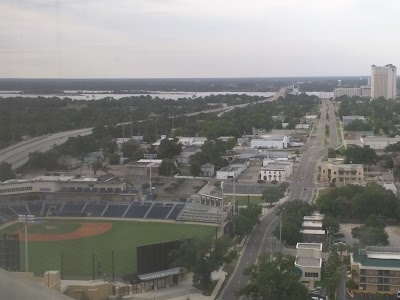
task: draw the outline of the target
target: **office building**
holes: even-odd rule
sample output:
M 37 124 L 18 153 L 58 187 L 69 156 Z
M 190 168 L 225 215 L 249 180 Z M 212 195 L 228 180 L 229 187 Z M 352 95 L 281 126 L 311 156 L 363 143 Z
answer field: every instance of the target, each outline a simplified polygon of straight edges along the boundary
M 319 176 L 321 182 L 333 182 L 337 184 L 364 184 L 364 169 L 362 164 L 344 164 L 340 161 L 334 161 L 332 162 L 323 162 L 319 167 Z
M 397 68 L 391 64 L 384 66 L 379 66 L 371 65 L 371 98 L 376 99 L 380 97 L 384 97 L 386 99 L 396 99 L 396 88 L 397 72 Z
M 351 270 L 355 271 L 354 281 L 359 284 L 359 288 L 365 291 L 397 292 L 400 288 L 400 248 L 394 247 L 370 246 L 366 246 L 366 249 L 360 249 L 350 254 Z
M 295 266 L 302 270 L 302 275 L 300 279 L 301 281 L 312 282 L 321 280 L 322 256 L 322 243 L 297 243 L 296 248 L 296 255 Z

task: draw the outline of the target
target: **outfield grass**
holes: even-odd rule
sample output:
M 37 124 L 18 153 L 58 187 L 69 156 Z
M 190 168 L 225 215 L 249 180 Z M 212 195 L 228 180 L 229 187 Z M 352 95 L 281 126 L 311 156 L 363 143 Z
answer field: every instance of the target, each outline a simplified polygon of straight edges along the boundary
M 97 272 L 97 262 L 100 261 L 101 265 L 101 272 L 109 276 L 112 274 L 112 251 L 114 251 L 115 271 L 115 276 L 119 276 L 136 272 L 136 246 L 177 239 L 193 236 L 212 236 L 215 232 L 215 227 L 202 225 L 192 225 L 168 223 L 122 221 L 111 221 L 103 220 L 98 222 L 110 222 L 114 225 L 111 230 L 101 235 L 80 239 L 52 242 L 29 242 L 29 270 L 38 273 L 43 273 L 48 270 L 61 270 L 61 255 L 63 252 L 63 266 L 65 275 L 74 275 L 91 276 L 92 272 L 92 263 L 94 255 L 96 274 Z M 47 223 L 33 226 L 31 228 L 38 226 L 35 230 L 37 233 L 48 233 L 48 230 L 43 227 L 48 226 L 53 226 L 62 230 L 66 233 L 74 230 L 70 222 L 54 220 L 49 220 Z M 21 270 L 25 269 L 24 250 L 24 243 L 20 242 L 21 264 Z M 1 231 L 0 233 L 15 231 L 21 224 L 16 225 Z M 45 229 L 39 232 L 39 228 Z M 81 220 L 75 222 L 78 223 L 83 221 Z

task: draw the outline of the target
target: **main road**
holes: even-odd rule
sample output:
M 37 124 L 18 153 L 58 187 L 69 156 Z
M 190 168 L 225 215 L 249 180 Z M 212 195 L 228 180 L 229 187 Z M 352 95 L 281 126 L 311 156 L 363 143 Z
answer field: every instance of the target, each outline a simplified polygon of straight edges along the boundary
M 92 133 L 92 128 L 81 129 L 56 133 L 44 136 L 34 138 L 24 141 L 18 143 L 4 149 L 0 150 L 0 162 L 7 162 L 11 164 L 13 169 L 16 169 L 24 165 L 28 161 L 29 157 L 29 153 L 36 152 L 44 152 L 50 150 L 54 145 L 58 145 L 62 144 L 66 142 L 68 138 L 72 137 L 88 135 Z
M 311 135 L 308 142 L 306 143 L 305 148 L 298 166 L 294 172 L 291 188 L 291 192 L 289 196 L 288 201 L 298 200 L 311 201 L 316 187 L 315 182 L 317 163 L 320 158 L 327 154 L 327 150 L 324 146 L 326 115 L 328 104 L 325 100 L 321 105 L 321 118 L 316 122 L 314 130 L 318 130 L 314 141 Z M 248 238 L 247 242 L 243 248 L 237 265 L 234 271 L 219 297 L 220 300 L 231 300 L 236 298 L 235 292 L 241 288 L 249 279 L 241 274 L 245 268 L 257 262 L 259 254 L 266 251 L 271 244 L 271 240 L 272 232 L 279 222 L 279 217 L 275 215 L 275 208 L 266 215 L 260 220 L 260 224 L 256 226 Z

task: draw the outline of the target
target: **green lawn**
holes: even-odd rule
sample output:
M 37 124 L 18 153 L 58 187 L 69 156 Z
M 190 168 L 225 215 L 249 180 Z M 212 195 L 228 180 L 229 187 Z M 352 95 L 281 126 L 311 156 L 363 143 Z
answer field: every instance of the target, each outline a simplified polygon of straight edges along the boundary
M 248 203 L 248 196 L 246 195 L 236 195 L 235 199 L 239 202 L 239 205 L 247 205 Z M 249 202 L 252 203 L 257 204 L 262 203 L 261 198 L 261 196 L 249 196 Z M 227 201 L 231 201 L 233 200 L 233 196 L 231 195 L 230 195 L 226 197 Z
M 93 253 L 95 258 L 97 273 L 97 262 L 100 261 L 103 273 L 109 276 L 112 274 L 112 251 L 114 251 L 115 265 L 115 276 L 132 273 L 136 273 L 136 246 L 194 236 L 209 236 L 213 235 L 215 231 L 215 227 L 202 225 L 191 225 L 167 223 L 119 221 L 110 221 L 113 225 L 113 229 L 101 235 L 86 238 L 66 241 L 48 242 L 29 242 L 29 270 L 38 273 L 42 273 L 48 270 L 61 270 L 61 255 L 63 254 L 64 275 L 79 275 L 90 276 L 92 273 L 92 267 Z M 47 223 L 34 226 L 36 233 L 39 233 L 39 228 L 45 229 L 41 233 L 49 232 L 44 226 L 53 226 L 65 232 L 74 231 L 70 222 L 50 220 Z M 20 242 L 21 264 L 21 270 L 24 270 L 25 265 L 24 258 L 24 243 Z M 23 224 L 17 224 L 0 232 L 1 233 L 13 231 Z M 98 222 L 108 222 L 107 220 L 97 221 Z

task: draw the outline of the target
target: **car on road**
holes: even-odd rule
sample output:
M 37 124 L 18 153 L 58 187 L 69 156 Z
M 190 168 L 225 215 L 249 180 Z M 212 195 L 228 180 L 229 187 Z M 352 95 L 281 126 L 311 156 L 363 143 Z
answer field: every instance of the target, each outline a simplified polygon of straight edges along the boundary
M 303 177 L 300 177 L 300 180 L 303 180 Z
M 400 299 L 400 291 L 397 291 L 396 299 Z

